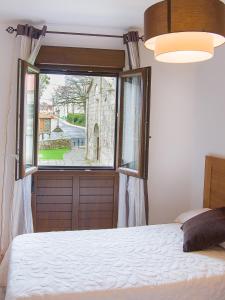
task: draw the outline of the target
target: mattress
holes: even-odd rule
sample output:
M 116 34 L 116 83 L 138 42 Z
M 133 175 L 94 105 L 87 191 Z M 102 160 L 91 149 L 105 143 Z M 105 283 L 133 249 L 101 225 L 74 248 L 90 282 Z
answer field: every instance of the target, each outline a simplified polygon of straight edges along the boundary
M 13 241 L 9 263 L 8 284 L 6 294 L 6 300 L 32 299 L 77 300 L 127 300 L 179 300 L 204 300 L 208 299 L 217 300 L 225 300 L 225 250 L 219 247 L 204 251 L 192 253 L 183 253 L 182 248 L 183 235 L 179 224 L 169 224 L 130 228 L 105 230 L 66 232 L 38 233 L 19 236 Z

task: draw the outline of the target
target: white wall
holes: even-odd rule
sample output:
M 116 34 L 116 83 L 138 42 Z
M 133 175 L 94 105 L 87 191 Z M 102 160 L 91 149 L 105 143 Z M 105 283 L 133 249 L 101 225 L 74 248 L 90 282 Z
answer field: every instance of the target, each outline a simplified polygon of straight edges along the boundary
M 152 65 L 152 84 L 151 107 L 150 134 L 152 138 L 150 142 L 149 169 L 149 185 L 148 183 L 150 207 L 149 211 L 150 219 L 150 223 L 161 223 L 170 222 L 181 212 L 191 208 L 201 207 L 203 200 L 203 189 L 204 165 L 205 155 L 212 153 L 213 154 L 225 155 L 225 45 L 217 50 L 213 59 L 207 62 L 194 64 L 180 65 L 165 64 L 156 62 L 151 51 L 147 50 L 143 46 L 141 49 L 141 60 L 142 66 Z
M 156 62 L 151 51 L 147 50 L 141 46 L 141 62 L 142 66 L 152 65 L 151 115 L 150 113 L 150 133 L 151 137 L 149 151 L 149 178 L 148 185 L 150 206 L 149 215 L 149 219 L 150 223 L 160 223 L 171 222 L 177 214 L 188 209 L 191 195 L 191 159 L 193 122 L 192 105 L 195 94 L 194 87 L 196 65 L 170 65 Z
M 213 59 L 198 65 L 196 74 L 195 91 L 193 115 L 194 124 L 192 148 L 192 192 L 190 200 L 191 207 L 200 207 L 202 203 L 204 179 L 204 157 L 207 155 L 216 155 L 225 157 L 225 44 L 217 49 Z

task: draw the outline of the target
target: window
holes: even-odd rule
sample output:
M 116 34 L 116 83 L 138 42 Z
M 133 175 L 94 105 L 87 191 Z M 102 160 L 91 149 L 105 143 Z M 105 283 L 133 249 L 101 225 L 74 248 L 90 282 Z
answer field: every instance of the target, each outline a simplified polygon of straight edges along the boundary
M 87 168 L 95 167 L 114 168 L 115 154 L 115 145 L 117 82 L 117 76 L 95 75 L 58 74 L 42 73 L 40 76 L 40 83 L 39 92 L 40 96 L 39 105 L 39 128 L 38 165 L 41 167 L 82 167 Z
M 30 174 L 34 173 L 37 169 L 37 161 L 36 157 L 37 145 L 37 124 L 38 120 L 37 116 L 38 104 L 38 90 L 39 70 L 33 66 L 22 60 L 18 60 L 18 76 L 19 80 L 18 85 L 17 115 L 17 141 L 16 152 L 17 156 L 16 165 L 16 180 L 20 179 Z
M 41 70 L 39 75 L 39 69 L 19 60 L 17 126 L 17 160 L 16 179 L 21 178 L 36 171 L 37 166 L 41 169 L 73 169 L 77 168 L 84 169 L 115 169 L 115 161 L 117 164 L 117 171 L 132 176 L 147 178 L 148 160 L 149 126 L 150 94 L 150 67 L 121 73 L 118 72 L 124 67 L 124 52 L 119 50 L 110 50 L 50 47 L 46 46 L 41 48 L 37 63 Z M 119 115 L 117 128 L 117 98 L 118 78 L 120 90 L 118 111 Z M 68 55 L 62 56 L 62 51 Z
M 149 120 L 150 98 L 150 68 L 144 68 L 131 71 L 125 72 L 120 75 L 121 79 L 121 87 L 119 115 L 120 115 L 119 126 L 118 158 L 118 168 L 119 172 L 132 176 L 146 178 L 148 171 L 148 152 L 149 130 Z

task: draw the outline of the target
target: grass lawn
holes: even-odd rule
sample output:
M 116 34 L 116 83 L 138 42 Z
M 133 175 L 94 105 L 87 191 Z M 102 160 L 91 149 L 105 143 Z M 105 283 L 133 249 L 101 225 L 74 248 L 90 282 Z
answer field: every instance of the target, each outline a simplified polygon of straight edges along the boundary
M 63 160 L 64 156 L 64 154 L 69 152 L 71 150 L 67 148 L 62 148 L 64 149 L 59 149 L 43 150 L 39 150 L 39 158 L 42 160 Z

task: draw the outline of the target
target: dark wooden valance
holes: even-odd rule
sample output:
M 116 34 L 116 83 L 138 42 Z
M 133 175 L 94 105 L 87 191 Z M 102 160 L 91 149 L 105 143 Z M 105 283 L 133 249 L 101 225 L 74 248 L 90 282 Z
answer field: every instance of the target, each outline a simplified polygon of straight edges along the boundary
M 61 66 L 61 68 L 68 67 L 77 67 L 81 69 L 92 68 L 102 69 L 119 70 L 121 71 L 125 65 L 125 51 L 123 50 L 98 49 L 88 48 L 64 47 L 48 46 L 42 46 L 36 60 L 36 64 L 38 67 L 46 69 L 46 67 L 53 67 L 53 69 Z

